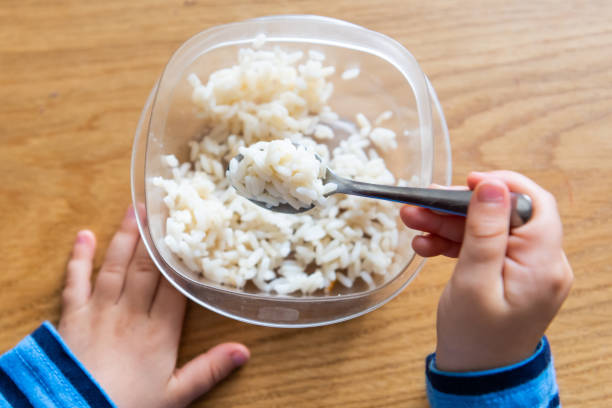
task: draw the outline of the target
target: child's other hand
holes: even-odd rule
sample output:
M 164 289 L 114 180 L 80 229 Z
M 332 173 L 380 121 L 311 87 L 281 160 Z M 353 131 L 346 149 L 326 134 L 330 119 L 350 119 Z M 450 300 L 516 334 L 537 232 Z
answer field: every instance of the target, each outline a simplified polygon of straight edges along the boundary
M 454 271 L 441 297 L 438 307 L 436 365 L 438 369 L 448 371 L 475 371 L 504 366 L 521 361 L 533 354 L 538 343 L 569 292 L 573 279 L 572 271 L 562 248 L 562 227 L 554 197 L 525 176 L 508 171 L 497 171 L 489 173 L 470 173 L 467 184 L 474 192 L 467 217 L 440 215 L 424 209 L 406 206 L 401 209 L 400 215 L 406 225 L 429 233 L 413 240 L 413 249 L 422 256 L 429 257 L 441 254 L 459 258 Z M 527 224 L 509 231 L 510 191 L 528 194 L 533 200 L 533 216 Z
M 176 368 L 177 351 L 181 334 L 186 301 L 160 274 L 150 259 L 143 244 L 140 240 L 133 209 L 130 208 L 111 242 L 93 288 L 90 282 L 96 237 L 89 231 L 82 231 L 78 234 L 67 270 L 66 284 L 62 296 L 62 313 L 58 329 L 64 340 L 79 359 L 119 407 L 178 407 L 185 406 L 207 391 L 237 367 L 245 363 L 249 357 L 249 350 L 241 344 L 229 343 L 218 345 L 180 368 Z

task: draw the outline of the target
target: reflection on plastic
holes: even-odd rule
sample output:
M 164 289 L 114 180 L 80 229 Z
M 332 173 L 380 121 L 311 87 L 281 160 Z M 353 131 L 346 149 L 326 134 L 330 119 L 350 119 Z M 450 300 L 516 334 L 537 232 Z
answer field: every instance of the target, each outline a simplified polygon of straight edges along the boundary
M 266 321 L 283 321 L 288 322 L 297 320 L 299 316 L 299 311 L 295 309 L 286 308 L 282 307 L 261 307 L 258 312 L 257 318 Z

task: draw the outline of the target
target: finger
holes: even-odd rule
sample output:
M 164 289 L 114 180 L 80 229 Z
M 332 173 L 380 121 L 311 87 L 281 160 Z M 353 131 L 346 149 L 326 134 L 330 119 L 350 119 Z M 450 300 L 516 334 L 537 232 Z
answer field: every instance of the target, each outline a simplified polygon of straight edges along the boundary
M 426 235 L 422 236 L 418 236 L 413 239 L 412 244 L 413 249 L 421 256 L 426 257 L 431 257 L 441 255 L 454 258 L 458 256 L 461 246 L 460 244 L 435 235 Z
M 134 210 L 132 206 L 130 206 L 125 216 L 119 229 L 112 239 L 107 251 L 104 261 L 97 278 L 92 297 L 96 302 L 105 303 L 116 303 L 121 293 L 124 283 L 127 268 L 134 252 L 139 236 Z
M 458 279 L 465 284 L 501 290 L 502 268 L 505 259 L 509 228 L 510 200 L 508 187 L 503 181 L 492 178 L 486 178 L 476 186 L 469 205 L 466 221 L 464 238 L 457 265 L 453 278 Z
M 485 178 L 490 177 L 495 177 L 504 181 L 513 192 L 525 194 L 531 197 L 533 209 L 532 216 L 529 222 L 520 227 L 512 229 L 512 236 L 518 238 L 518 244 L 522 245 L 520 241 L 524 244 L 532 248 L 541 247 L 558 249 L 562 246 L 562 225 L 554 196 L 527 177 L 515 172 L 502 170 L 488 173 L 480 173 L 476 172 L 472 173 L 468 176 L 468 185 L 474 185 Z M 543 235 L 541 231 L 548 231 Z
M 206 353 L 199 356 L 189 362 L 181 368 L 176 370 L 169 385 L 170 391 L 177 406 L 185 406 L 198 397 L 205 393 L 218 383 L 229 375 L 232 371 L 246 363 L 250 357 L 250 352 L 244 345 L 236 343 L 226 343 L 215 346 Z
M 68 263 L 67 268 L 65 286 L 62 293 L 62 309 L 67 312 L 74 310 L 84 305 L 87 301 L 91 293 L 91 284 L 90 280 L 93 266 L 93 260 L 95 252 L 96 242 L 95 235 L 90 230 L 83 230 L 78 233 L 72 251 L 71 258 Z
M 125 287 L 121 296 L 120 302 L 125 303 L 130 309 L 140 312 L 148 313 L 155 295 L 157 286 L 159 282 L 160 274 L 150 257 L 142 241 L 140 239 L 133 257 L 129 265 L 126 280 Z
M 151 318 L 159 320 L 164 325 L 177 334 L 176 341 L 178 343 L 180 336 L 186 304 L 186 299 L 178 290 L 177 291 L 167 279 L 162 277 L 160 280 L 150 311 Z
M 528 266 L 529 276 L 517 277 L 515 273 L 520 273 L 521 268 L 510 268 L 504 275 L 504 284 L 508 286 L 517 283 L 527 282 L 533 287 L 539 288 L 538 293 L 547 301 L 560 293 L 563 300 L 567 296 L 573 280 L 573 276 L 562 249 L 562 225 L 554 196 L 525 176 L 511 171 L 496 171 L 489 173 L 474 173 L 469 176 L 468 183 L 473 183 L 488 177 L 495 177 L 505 182 L 512 191 L 529 195 L 532 200 L 533 214 L 529 222 L 520 227 L 512 229 L 509 237 L 507 251 L 507 259 L 512 261 L 518 265 Z M 525 292 L 525 288 L 521 288 L 521 293 Z M 546 292 L 546 288 L 551 288 L 550 292 Z M 562 258 L 559 266 L 559 258 Z M 562 253 L 560 257 L 556 254 Z
M 465 222 L 465 217 L 453 215 L 443 215 L 434 213 L 428 209 L 406 205 L 400 209 L 400 217 L 407 227 L 430 233 L 455 242 L 461 242 L 463 238 Z

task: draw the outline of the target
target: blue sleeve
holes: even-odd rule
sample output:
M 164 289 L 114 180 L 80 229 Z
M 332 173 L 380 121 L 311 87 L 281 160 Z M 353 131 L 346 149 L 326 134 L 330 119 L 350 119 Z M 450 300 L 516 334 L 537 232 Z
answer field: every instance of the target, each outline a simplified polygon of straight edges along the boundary
M 437 369 L 435 365 L 435 354 L 429 355 L 426 361 L 426 369 L 427 393 L 430 404 L 433 408 L 451 408 L 492 407 L 515 408 L 529 407 L 536 408 L 547 408 L 560 407 L 558 388 L 549 344 L 544 336 L 534 354 L 525 360 L 516 364 L 491 370 L 464 373 L 446 372 Z
M 8 351 L 0 357 L 0 407 L 111 407 L 115 407 L 111 400 L 68 348 L 52 325 L 48 322 L 44 322 L 41 326 L 23 340 L 14 348 Z

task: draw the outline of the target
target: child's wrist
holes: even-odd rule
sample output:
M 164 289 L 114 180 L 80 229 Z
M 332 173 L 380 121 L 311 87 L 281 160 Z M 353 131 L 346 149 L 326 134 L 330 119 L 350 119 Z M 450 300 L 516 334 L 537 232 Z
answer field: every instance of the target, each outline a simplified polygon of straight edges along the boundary
M 507 366 L 518 363 L 528 358 L 535 352 L 539 340 L 532 345 L 519 346 L 517 345 L 512 346 L 498 345 L 496 348 L 489 345 L 473 345 L 476 347 L 460 348 L 455 346 L 447 347 L 439 343 L 436 352 L 435 365 L 438 370 L 449 372 L 471 372 L 488 370 Z

